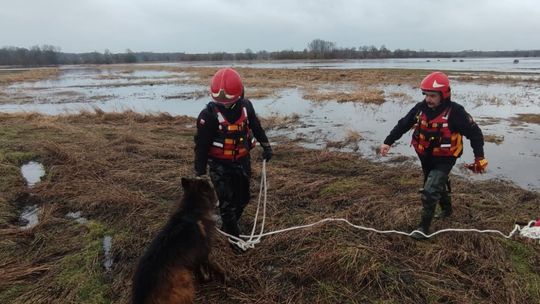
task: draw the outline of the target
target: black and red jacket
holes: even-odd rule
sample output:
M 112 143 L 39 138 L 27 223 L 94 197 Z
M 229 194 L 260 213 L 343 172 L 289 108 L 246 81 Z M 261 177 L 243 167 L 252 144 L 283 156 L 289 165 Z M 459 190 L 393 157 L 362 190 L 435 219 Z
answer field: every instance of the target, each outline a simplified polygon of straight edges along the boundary
M 484 142 L 482 131 L 462 106 L 449 100 L 444 100 L 439 107 L 433 109 L 428 107 L 425 101 L 418 103 L 402 118 L 398 122 L 384 141 L 385 144 L 391 145 L 400 138 L 405 133 L 413 128 L 413 134 L 411 142 L 420 158 L 431 158 L 439 162 L 446 162 L 453 163 L 462 153 L 462 136 L 468 137 L 475 157 L 484 157 L 484 152 L 483 148 Z
M 195 170 L 197 174 L 201 175 L 206 173 L 206 166 L 209 158 L 215 160 L 222 162 L 236 162 L 244 158 L 249 156 L 249 150 L 253 147 L 255 143 L 254 139 L 264 144 L 268 144 L 268 139 L 251 103 L 248 99 L 239 99 L 232 107 L 227 108 L 220 104 L 211 101 L 200 113 L 197 119 L 197 134 L 195 137 Z

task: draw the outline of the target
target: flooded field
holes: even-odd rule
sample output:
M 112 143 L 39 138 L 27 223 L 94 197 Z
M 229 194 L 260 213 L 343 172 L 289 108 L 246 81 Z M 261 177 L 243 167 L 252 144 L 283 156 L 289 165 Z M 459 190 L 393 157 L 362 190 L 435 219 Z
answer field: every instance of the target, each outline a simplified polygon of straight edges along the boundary
M 341 62 L 313 65 L 296 63 L 276 65 L 260 64 L 241 69 L 241 74 L 246 76 L 247 98 L 253 91 L 257 98 L 251 98 L 259 115 L 266 119 L 288 119 L 288 127 L 270 130 L 269 134 L 277 141 L 283 135 L 307 147 L 335 149 L 353 152 L 366 158 L 389 163 L 408 161 L 416 162 L 413 150 L 409 145 L 410 134 L 405 134 L 393 149 L 389 158 L 378 158 L 376 149 L 394 125 L 422 96 L 417 88 L 417 84 L 428 71 L 417 70 L 409 72 L 388 70 L 369 78 L 363 78 L 358 68 L 371 68 L 358 60 L 345 66 Z M 108 112 L 119 112 L 129 110 L 141 113 L 155 113 L 166 112 L 172 115 L 186 115 L 195 117 L 209 100 L 206 93 L 207 75 L 216 68 L 151 65 L 111 67 L 64 67 L 57 78 L 27 82 L 16 82 L 2 87 L 0 95 L 0 112 L 35 112 L 53 115 L 98 109 Z M 472 162 L 473 156 L 469 143 L 465 140 L 465 152 L 453 172 L 476 179 L 496 178 L 511 181 L 527 189 L 540 190 L 540 124 L 532 122 L 525 122 L 519 119 L 524 114 L 540 115 L 539 59 L 521 59 L 518 65 L 498 59 L 494 61 L 471 60 L 452 62 L 447 58 L 441 68 L 462 65 L 460 71 L 450 72 L 454 101 L 462 104 L 481 126 L 486 138 L 486 156 L 490 163 L 488 173 L 482 176 L 472 176 L 461 168 L 465 162 Z M 382 68 L 429 68 L 438 64 L 430 60 L 386 61 Z M 377 102 L 348 102 L 362 97 L 375 91 Z M 312 68 L 300 73 L 296 68 Z M 378 61 L 368 61 L 376 65 Z
M 392 59 L 374 59 L 352 60 L 319 60 L 303 61 L 285 60 L 281 61 L 255 62 L 250 61 L 240 62 L 226 62 L 222 63 L 218 62 L 198 62 L 178 63 L 166 64 L 172 66 L 182 65 L 189 66 L 228 66 L 262 68 L 311 68 L 334 69 L 361 69 L 374 68 L 397 69 L 416 69 L 439 70 L 483 71 L 512 72 L 536 73 L 540 72 L 540 58 L 506 58 L 414 58 Z

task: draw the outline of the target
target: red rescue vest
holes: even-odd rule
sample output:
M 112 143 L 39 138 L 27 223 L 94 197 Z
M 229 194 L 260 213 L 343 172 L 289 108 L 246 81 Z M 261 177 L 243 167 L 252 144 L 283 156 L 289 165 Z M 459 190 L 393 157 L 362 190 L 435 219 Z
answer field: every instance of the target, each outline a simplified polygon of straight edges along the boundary
M 417 116 L 417 121 L 415 125 L 411 143 L 418 154 L 422 156 L 429 154 L 430 150 L 432 156 L 441 157 L 453 157 L 457 158 L 461 156 L 463 147 L 461 134 L 450 130 L 448 123 L 448 119 L 452 109 L 449 107 L 433 119 L 429 120 L 426 114 L 421 111 Z
M 249 154 L 249 150 L 255 146 L 255 140 L 249 127 L 249 123 L 246 106 L 242 105 L 241 114 L 240 118 L 236 122 L 232 123 L 227 120 L 221 112 L 218 107 L 213 107 L 218 119 L 218 130 L 208 153 L 209 157 L 226 160 L 235 160 L 246 156 Z

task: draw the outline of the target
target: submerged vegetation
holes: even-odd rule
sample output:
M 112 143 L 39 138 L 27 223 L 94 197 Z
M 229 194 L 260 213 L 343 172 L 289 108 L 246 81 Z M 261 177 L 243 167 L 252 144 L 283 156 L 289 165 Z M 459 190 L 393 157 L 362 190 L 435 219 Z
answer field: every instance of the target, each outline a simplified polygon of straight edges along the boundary
M 181 196 L 180 177 L 192 174 L 194 118 L 163 114 L 154 116 L 132 113 L 106 113 L 98 112 L 67 116 L 45 116 L 34 114 L 0 115 L 0 298 L 0 303 L 128 303 L 131 277 L 138 259 L 156 232 L 165 222 Z M 537 242 L 517 237 L 509 241 L 498 236 L 467 233 L 443 234 L 423 243 L 398 235 L 384 235 L 356 230 L 341 224 L 333 223 L 266 237 L 257 247 L 241 255 L 234 255 L 221 235 L 215 242 L 213 256 L 227 271 L 228 283 L 213 282 L 197 286 L 197 302 L 205 303 L 535 303 L 540 297 L 540 248 Z M 346 218 L 356 224 L 383 229 L 412 230 L 417 223 L 420 205 L 417 189 L 421 186 L 421 169 L 410 164 L 383 165 L 370 162 L 353 154 L 300 148 L 281 138 L 268 165 L 269 201 L 265 230 L 270 231 L 313 222 L 327 217 Z M 540 195 L 499 181 L 472 182 L 453 176 L 454 215 L 450 219 L 436 221 L 433 229 L 454 228 L 496 229 L 509 232 L 516 221 L 523 222 L 538 216 Z M 30 189 L 26 188 L 18 169 L 27 160 L 39 160 L 46 168 L 46 175 L 41 183 Z M 39 225 L 27 230 L 19 230 L 18 217 L 21 209 L 28 204 L 38 204 L 41 208 Z M 104 254 L 101 242 L 104 235 L 111 235 L 113 264 L 110 271 L 103 266 Z M 298 115 L 264 120 L 267 128 L 284 128 L 298 121 Z M 258 147 L 253 153 L 253 193 L 257 193 L 260 176 L 260 151 Z M 247 233 L 255 212 L 255 196 L 241 221 L 242 229 Z M 80 211 L 89 222 L 79 224 L 65 214 Z M 352 143 L 362 140 L 360 134 L 349 132 L 346 141 Z
M 504 140 L 504 136 L 499 135 L 485 134 L 484 135 L 484 141 L 487 142 L 496 143 L 494 144 L 500 145 Z
M 514 119 L 521 122 L 523 122 L 536 124 L 540 124 L 540 114 L 519 114 L 517 118 Z

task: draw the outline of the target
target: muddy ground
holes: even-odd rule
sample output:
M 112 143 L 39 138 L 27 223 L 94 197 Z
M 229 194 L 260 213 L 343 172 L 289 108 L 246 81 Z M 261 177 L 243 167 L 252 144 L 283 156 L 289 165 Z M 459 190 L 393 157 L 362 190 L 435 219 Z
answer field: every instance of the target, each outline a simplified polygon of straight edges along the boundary
M 192 174 L 194 118 L 166 115 L 150 116 L 132 113 L 111 114 L 98 112 L 67 116 L 43 116 L 35 114 L 0 114 L 0 303 L 128 303 L 132 273 L 139 257 L 168 216 L 181 196 L 180 177 Z M 516 237 L 508 241 L 500 236 L 468 233 L 440 235 L 429 241 L 416 241 L 404 236 L 369 233 L 334 223 L 267 237 L 255 248 L 239 256 L 233 254 L 220 235 L 213 247 L 213 257 L 227 269 L 227 284 L 214 282 L 198 286 L 197 299 L 198 303 L 536 303 L 540 297 L 540 245 L 537 241 Z M 410 164 L 376 164 L 352 154 L 300 148 L 285 138 L 273 138 L 275 155 L 268 165 L 269 205 L 266 230 L 270 231 L 313 222 L 327 217 L 346 218 L 356 224 L 383 229 L 412 230 L 418 221 L 420 204 L 418 190 L 422 183 L 421 169 Z M 451 219 L 434 221 L 433 229 L 456 228 L 498 229 L 508 234 L 516 221 L 525 222 L 540 216 L 540 195 L 500 181 L 471 182 L 452 176 L 455 212 Z M 242 219 L 242 228 L 247 232 L 254 214 L 260 176 L 260 147 L 253 151 L 253 198 Z M 19 167 L 31 159 L 45 165 L 46 176 L 32 189 L 25 186 Z M 31 229 L 20 230 L 19 217 L 23 207 L 35 204 L 39 206 L 39 224 Z M 105 256 L 102 243 L 105 236 L 112 237 L 112 268 L 104 268 Z M 266 129 L 281 128 L 288 120 L 265 120 Z M 80 223 L 65 215 L 79 211 L 89 221 Z

